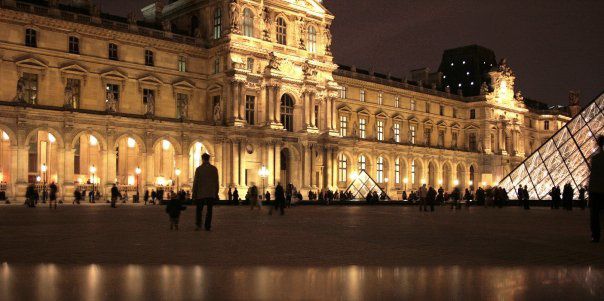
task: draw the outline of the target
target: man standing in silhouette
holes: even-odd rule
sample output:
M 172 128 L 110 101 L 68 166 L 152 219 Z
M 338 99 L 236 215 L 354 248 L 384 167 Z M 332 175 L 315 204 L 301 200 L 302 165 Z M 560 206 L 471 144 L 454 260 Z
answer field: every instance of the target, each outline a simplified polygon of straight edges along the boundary
M 212 212 L 214 203 L 218 198 L 219 184 L 219 180 L 217 168 L 209 163 L 210 155 L 205 152 L 202 156 L 202 165 L 196 169 L 192 191 L 193 189 L 192 197 L 196 204 L 196 231 L 201 230 L 203 207 L 207 204 L 207 208 L 205 224 L 205 231 L 211 231 Z
M 604 136 L 598 136 L 598 149 L 596 154 L 591 158 L 591 170 L 588 189 L 589 189 L 591 230 L 592 234 L 592 242 L 596 243 L 600 241 L 601 229 L 600 216 L 604 194 L 604 153 L 603 149 L 604 145 Z

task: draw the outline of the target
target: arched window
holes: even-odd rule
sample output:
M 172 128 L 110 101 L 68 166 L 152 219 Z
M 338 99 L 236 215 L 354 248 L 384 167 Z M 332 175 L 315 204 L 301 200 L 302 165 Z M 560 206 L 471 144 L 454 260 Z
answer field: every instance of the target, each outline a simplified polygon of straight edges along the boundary
M 366 171 L 366 157 L 364 155 L 360 155 L 358 158 L 358 170 L 359 172 Z
M 221 30 L 222 16 L 221 10 L 219 7 L 215 9 L 214 14 L 213 31 L 213 35 L 214 39 L 218 39 L 221 37 L 221 33 L 222 29 Z
M 376 176 L 378 184 L 379 183 L 383 183 L 384 181 L 384 161 L 383 157 L 378 157 L 377 160 L 376 164 L 377 170 Z
M 415 184 L 416 175 L 415 164 L 415 160 L 412 160 L 411 165 L 411 178 L 412 184 Z
M 285 20 L 283 18 L 279 17 L 277 20 L 276 25 L 276 35 L 277 43 L 284 45 L 287 45 L 287 24 Z
M 294 106 L 294 102 L 292 98 L 292 97 L 287 94 L 284 94 L 281 99 L 281 122 L 286 130 L 290 132 L 293 132 L 293 122 Z
M 400 160 L 401 159 L 397 158 L 395 160 L 395 184 L 400 184 Z
M 248 37 L 253 37 L 254 33 L 254 27 L 253 22 L 254 17 L 252 12 L 249 8 L 245 8 L 244 11 L 244 19 L 243 23 L 244 31 L 244 35 Z
M 345 155 L 341 153 L 338 159 L 338 181 L 341 182 L 346 182 L 347 178 L 347 159 Z
M 315 27 L 314 26 L 310 26 L 308 29 L 308 44 L 307 48 L 309 52 L 311 52 L 315 53 L 317 50 L 317 32 Z

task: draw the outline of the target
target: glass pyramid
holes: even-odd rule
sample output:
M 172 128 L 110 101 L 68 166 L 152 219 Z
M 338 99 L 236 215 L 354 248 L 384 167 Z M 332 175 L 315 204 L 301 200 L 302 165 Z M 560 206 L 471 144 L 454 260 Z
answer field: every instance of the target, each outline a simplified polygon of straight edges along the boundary
M 357 177 L 352 182 L 348 188 L 346 192 L 351 192 L 354 199 L 364 200 L 368 193 L 371 192 L 376 191 L 379 197 L 383 192 L 383 191 L 369 175 L 365 171 L 361 171 Z
M 575 198 L 578 198 L 578 186 L 585 187 L 588 183 L 590 158 L 597 150 L 597 137 L 604 134 L 604 93 L 592 102 L 575 117 L 549 139 L 536 151 L 499 183 L 506 190 L 510 199 L 517 199 L 517 187 L 526 185 L 529 192 L 530 200 L 548 200 L 552 198 L 548 194 L 555 185 L 562 187 L 569 182 L 574 190 Z

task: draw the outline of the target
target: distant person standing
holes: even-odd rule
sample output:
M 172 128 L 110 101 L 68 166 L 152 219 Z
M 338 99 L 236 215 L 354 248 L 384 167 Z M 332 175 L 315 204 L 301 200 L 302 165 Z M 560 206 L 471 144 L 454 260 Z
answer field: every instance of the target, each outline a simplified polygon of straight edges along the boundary
M 420 207 L 420 211 L 428 211 L 427 208 L 427 198 L 428 190 L 425 183 L 419 189 Z
M 583 210 L 585 210 L 586 204 L 585 194 L 586 190 L 583 186 L 580 186 L 579 191 L 579 207 Z
M 235 205 L 239 205 L 239 193 L 236 187 L 233 192 L 233 200 L 235 204 Z
M 120 194 L 120 193 L 116 185 L 117 184 L 113 184 L 113 185 L 111 189 L 111 206 L 112 208 L 116 208 L 116 203 L 118 198 L 121 197 Z
M 574 191 L 570 183 L 566 183 L 568 184 L 564 185 L 562 196 L 563 196 L 563 206 L 565 210 L 572 210 L 572 204 L 574 193 Z
M 196 204 L 196 231 L 201 230 L 203 207 L 207 206 L 205 225 L 204 226 L 206 231 L 211 231 L 211 227 L 213 208 L 214 203 L 218 198 L 219 184 L 219 180 L 217 168 L 210 164 L 210 155 L 205 152 L 202 156 L 202 165 L 196 169 L 192 191 L 193 189 L 192 197 Z
M 591 171 L 589 179 L 589 186 L 588 184 L 590 203 L 590 220 L 592 236 L 592 242 L 596 243 L 600 241 L 601 231 L 600 217 L 604 195 L 604 136 L 598 136 L 598 147 L 597 154 L 594 155 L 591 160 Z
M 228 202 L 230 205 L 233 199 L 233 196 L 232 189 L 230 186 L 227 194 L 228 200 Z
M 50 191 L 49 196 L 49 204 L 50 208 L 53 208 L 53 203 L 54 205 L 54 209 L 57 209 L 57 195 L 58 189 L 57 185 L 53 182 L 52 182 L 49 187 Z
M 286 200 L 285 199 L 285 193 L 283 188 L 280 183 L 278 183 L 275 189 L 275 198 L 274 207 L 271 207 L 269 211 L 269 215 L 272 215 L 273 209 L 278 210 L 280 210 L 280 214 L 284 216 L 284 209 Z
M 252 210 L 257 206 L 260 211 L 261 209 L 261 205 L 259 200 L 259 196 L 258 189 L 254 183 L 252 183 L 252 187 L 250 188 L 249 193 L 250 209 Z

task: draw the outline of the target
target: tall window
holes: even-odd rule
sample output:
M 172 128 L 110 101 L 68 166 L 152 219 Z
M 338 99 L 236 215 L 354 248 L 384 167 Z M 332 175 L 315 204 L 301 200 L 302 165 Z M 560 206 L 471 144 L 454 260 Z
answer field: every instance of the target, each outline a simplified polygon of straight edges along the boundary
M 426 102 L 425 109 L 426 113 L 430 113 L 431 112 L 430 109 L 431 104 L 428 102 Z
M 366 157 L 364 155 L 360 155 L 358 158 L 358 168 L 357 168 L 359 172 L 366 171 Z
M 456 108 L 453 108 L 453 117 L 456 118 L 457 118 L 458 115 L 457 110 Z
M 411 180 L 412 184 L 415 184 L 416 175 L 415 160 L 412 160 L 411 165 Z
M 106 89 L 107 95 L 112 94 L 115 101 L 118 102 L 119 100 L 120 93 L 119 92 L 120 88 L 119 85 L 115 84 L 108 84 L 106 85 Z M 106 101 L 108 101 L 107 99 Z
M 74 36 L 70 36 L 69 39 L 69 43 L 68 48 L 69 53 L 75 54 L 79 54 L 80 52 L 79 42 L 79 38 Z
M 315 27 L 314 26 L 310 26 L 308 29 L 308 47 L 307 47 L 309 52 L 316 52 L 317 48 L 317 32 Z
M 342 137 L 346 137 L 347 135 L 348 121 L 348 117 L 346 116 L 340 116 L 340 136 Z
M 37 31 L 33 29 L 29 28 L 27 28 L 25 34 L 25 45 L 31 47 L 37 47 Z
M 340 98 L 345 99 L 347 98 L 347 88 L 344 86 L 341 87 L 340 95 L 341 93 Z
M 292 98 L 292 97 L 287 94 L 284 94 L 281 99 L 281 122 L 286 130 L 290 132 L 293 132 L 293 120 L 294 102 Z
M 379 157 L 377 158 L 376 167 L 377 171 L 376 176 L 378 184 L 379 183 L 383 183 L 384 181 L 384 161 L 383 157 Z
M 378 141 L 383 141 L 384 139 L 384 122 L 383 120 L 379 120 L 376 122 L 377 132 L 377 137 Z
M 410 125 L 409 128 L 409 140 L 410 144 L 415 144 L 416 140 L 416 126 L 414 125 Z
M 315 105 L 314 110 L 314 125 L 317 127 L 319 127 L 319 106 L 317 105 Z
M 416 101 L 412 99 L 411 101 L 410 99 L 410 110 L 414 111 L 415 109 L 416 111 Z
M 246 122 L 250 125 L 254 125 L 255 123 L 255 96 L 246 95 L 245 110 L 245 114 Z
M 427 127 L 424 131 L 424 137 L 425 139 L 424 144 L 427 146 L 431 145 L 431 139 L 432 129 L 428 128 Z
M 439 115 L 444 116 L 445 112 L 445 107 L 442 105 L 440 105 L 439 108 Z
M 452 148 L 456 149 L 458 146 L 458 134 L 457 132 L 453 132 L 452 135 Z
M 178 71 L 181 72 L 186 72 L 187 70 L 186 61 L 186 57 L 184 56 L 179 56 L 178 59 Z
M 220 71 L 220 59 L 218 56 L 217 59 L 216 57 L 214 61 L 213 72 L 214 74 L 218 74 Z
M 443 130 L 439 130 L 438 141 L 438 146 L 440 147 L 444 147 L 445 131 Z
M 276 33 L 277 43 L 284 45 L 287 45 L 287 24 L 283 18 L 279 17 L 277 20 L 276 25 Z
M 393 132 L 394 136 L 393 138 L 395 143 L 400 143 L 400 124 L 398 123 L 394 123 L 393 126 Z
M 114 44 L 115 43 L 110 43 L 108 46 L 108 58 L 112 60 L 119 60 L 118 51 L 118 45 Z
M 400 158 L 396 158 L 395 161 L 395 184 L 400 184 Z
M 395 98 L 395 107 L 398 108 L 400 107 L 400 98 L 401 97 L 397 96 Z
M 379 92 L 378 97 L 378 103 L 379 105 L 383 105 L 383 93 L 381 92 Z
M 253 25 L 254 19 L 253 14 L 251 10 L 249 8 L 245 8 L 244 11 L 244 18 L 243 23 L 244 35 L 248 37 L 253 37 L 254 33 L 254 23 Z
M 74 109 L 78 109 L 80 105 L 81 86 L 81 82 L 80 79 L 68 78 L 67 81 L 67 85 L 71 90 L 72 101 L 73 107 Z
M 150 66 L 154 66 L 154 55 L 153 51 L 149 50 L 145 50 L 145 65 Z
M 150 101 L 154 101 L 155 99 L 155 91 L 150 89 L 143 89 L 143 104 L 145 108 L 145 112 L 148 113 L 155 113 L 149 109 L 155 109 L 154 107 L 152 108 L 148 108 Z M 153 105 L 155 104 L 154 102 Z
M 365 90 L 361 89 L 360 92 L 360 101 L 363 102 L 365 101 Z
M 347 180 L 347 159 L 345 155 L 344 154 L 340 154 L 338 160 L 338 181 L 341 182 L 346 182 Z
M 364 118 L 360 118 L 359 121 L 359 136 L 361 139 L 365 139 L 366 137 L 366 130 L 367 120 Z
M 550 128 L 550 122 L 546 120 L 545 122 L 544 120 L 544 130 L 549 130 Z
M 75 144 L 74 151 L 74 171 L 73 171 L 75 175 L 79 175 L 81 172 L 81 161 L 80 163 L 81 157 L 81 144 L 80 139 L 77 139 Z
M 252 71 L 253 71 L 254 65 L 254 59 L 250 57 L 251 58 L 247 58 L 247 70 Z
M 222 26 L 222 15 L 221 8 L 217 7 L 214 12 L 213 31 L 213 38 L 215 39 L 219 39 L 221 38 Z
M 183 107 L 183 104 L 188 104 L 189 97 L 188 94 L 181 93 L 177 93 L 177 105 L 179 109 L 177 111 L 178 114 L 180 115 L 177 117 L 183 119 L 187 117 L 188 112 L 187 112 L 184 110 L 186 107 L 187 106 Z
M 471 109 L 470 112 L 470 119 L 475 119 L 476 117 L 476 113 L 475 109 Z
M 476 135 L 475 133 L 470 133 L 468 136 L 468 146 L 470 151 L 475 151 L 477 150 L 477 146 Z

